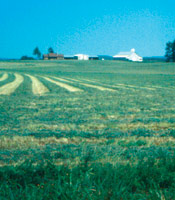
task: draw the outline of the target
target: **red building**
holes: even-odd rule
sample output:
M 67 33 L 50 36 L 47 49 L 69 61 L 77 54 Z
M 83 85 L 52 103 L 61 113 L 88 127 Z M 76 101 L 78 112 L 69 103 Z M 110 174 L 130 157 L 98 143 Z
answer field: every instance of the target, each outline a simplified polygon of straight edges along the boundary
M 63 60 L 64 59 L 64 55 L 62 54 L 52 53 L 48 53 L 50 54 L 43 54 L 43 59 L 46 60 Z

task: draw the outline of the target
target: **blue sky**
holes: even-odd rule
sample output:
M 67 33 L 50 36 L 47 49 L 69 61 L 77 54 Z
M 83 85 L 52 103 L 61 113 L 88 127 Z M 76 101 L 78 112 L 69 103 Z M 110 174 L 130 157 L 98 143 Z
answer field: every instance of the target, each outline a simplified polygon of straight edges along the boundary
M 62 53 L 66 55 L 70 55 L 79 53 L 83 53 L 92 55 L 103 54 L 114 55 L 121 51 L 127 51 L 134 47 L 140 56 L 161 56 L 165 54 L 165 46 L 167 41 L 171 41 L 175 39 L 175 11 L 174 13 L 175 4 L 175 0 L 148 0 L 144 1 L 138 0 L 112 0 L 108 1 L 100 0 L 88 0 L 90 1 L 78 0 L 75 1 L 71 0 L 54 0 L 50 1 L 46 0 L 0 0 L 0 58 L 19 58 L 23 55 L 32 56 L 33 50 L 37 45 L 42 53 L 47 53 L 48 48 L 52 46 L 56 53 Z

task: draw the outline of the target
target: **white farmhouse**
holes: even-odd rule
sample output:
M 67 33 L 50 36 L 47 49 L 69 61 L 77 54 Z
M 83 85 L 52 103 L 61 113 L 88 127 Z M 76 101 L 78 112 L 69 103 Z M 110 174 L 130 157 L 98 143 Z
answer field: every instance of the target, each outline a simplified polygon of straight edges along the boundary
M 79 60 L 89 60 L 89 56 L 84 54 L 77 54 L 73 56 Z
M 143 60 L 143 58 L 137 54 L 136 55 L 135 49 L 131 49 L 131 51 L 129 52 L 121 52 L 118 54 L 112 57 L 116 60 L 121 60 L 126 59 L 131 61 L 135 61 L 142 62 Z

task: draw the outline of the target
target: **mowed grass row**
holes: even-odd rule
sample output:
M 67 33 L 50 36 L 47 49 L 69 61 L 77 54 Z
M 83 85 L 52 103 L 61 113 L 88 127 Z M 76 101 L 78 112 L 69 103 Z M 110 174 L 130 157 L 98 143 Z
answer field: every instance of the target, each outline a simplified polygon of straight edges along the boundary
M 137 92 L 141 92 L 146 96 L 144 97 L 149 97 L 151 98 L 154 94 L 160 94 L 160 92 L 166 92 L 168 89 L 168 92 L 172 92 L 175 88 L 175 87 L 168 87 L 154 86 L 156 85 L 150 86 L 151 85 L 139 86 L 135 85 L 123 84 L 118 83 L 113 85 L 108 85 L 104 83 L 97 81 L 86 79 L 71 79 L 67 77 L 65 77 L 61 78 L 52 76 L 48 77 L 44 77 L 40 76 L 40 78 L 44 79 L 52 83 L 52 87 L 55 83 L 58 87 L 61 87 L 70 92 L 73 91 L 84 91 L 81 89 L 75 88 L 84 86 L 86 92 L 87 87 L 103 91 L 108 90 L 106 91 L 111 91 L 116 92 L 122 90 L 129 90 L 131 94 L 132 93 Z M 46 86 L 43 85 L 42 81 L 39 80 L 37 76 L 34 76 L 27 74 L 24 75 L 16 74 L 10 76 L 21 76 L 24 78 L 26 76 L 30 78 L 32 82 L 32 88 L 33 94 L 38 95 L 49 92 L 49 91 Z M 7 80 L 8 81 L 4 81 L 8 78 L 8 73 L 4 73 L 2 77 L 5 75 L 5 79 L 2 79 L 1 84 L 1 88 L 5 87 L 7 86 L 5 86 L 8 82 L 13 84 L 13 81 L 15 84 L 15 80 L 14 80 L 10 82 Z M 148 91 L 153 91 L 153 95 L 148 93 L 150 92 Z M 72 84 L 68 86 L 67 82 L 70 84 Z M 70 86 L 72 85 L 76 85 L 76 86 Z M 61 81 L 56 81 L 56 80 L 60 80 Z M 44 92 L 40 92 L 40 90 L 42 91 Z M 47 86 L 47 81 L 46 84 Z
M 24 79 L 23 75 L 21 75 L 17 73 L 15 73 L 14 76 L 15 76 L 15 80 L 7 84 L 6 83 L 2 86 L 0 88 L 0 95 L 10 95 L 15 92 L 16 89 L 23 83 Z M 74 82 L 66 80 L 66 79 L 55 77 L 50 76 L 52 77 L 41 76 L 42 79 L 44 79 L 49 82 L 67 90 L 70 92 L 83 92 L 83 90 L 69 84 L 65 83 L 66 82 L 73 83 L 74 85 Z M 25 76 L 29 77 L 32 83 L 32 91 L 34 95 L 44 95 L 44 94 L 49 92 L 49 90 L 36 76 L 28 75 L 30 74 L 25 74 Z M 104 91 L 106 90 L 115 92 L 116 90 L 110 88 L 104 87 L 98 85 L 94 85 L 81 82 L 83 81 L 75 80 L 74 78 L 74 81 L 79 83 L 79 85 L 82 85 L 86 87 L 94 88 L 98 90 Z M 5 72 L 0 80 L 1 81 L 3 81 L 7 79 L 8 78 L 8 74 L 6 73 Z M 59 80 L 61 81 L 58 81 Z
M 0 199 L 119 199 L 174 199 L 175 183 L 174 145 L 175 129 L 175 92 L 174 65 L 159 63 L 148 63 L 106 62 L 67 62 L 59 61 L 43 62 L 33 61 L 31 62 L 6 62 L 0 63 L 1 74 L 8 73 L 8 78 L 0 82 L 0 86 L 15 80 L 14 74 L 17 73 L 24 76 L 24 81 L 10 96 L 0 95 L 0 181 Z M 38 79 L 50 91 L 45 95 L 33 95 L 32 90 L 32 81 L 30 76 Z M 80 89 L 84 92 L 71 92 L 43 78 L 47 77 L 54 80 Z M 113 92 L 107 90 L 103 91 L 87 86 L 88 84 L 116 90 Z

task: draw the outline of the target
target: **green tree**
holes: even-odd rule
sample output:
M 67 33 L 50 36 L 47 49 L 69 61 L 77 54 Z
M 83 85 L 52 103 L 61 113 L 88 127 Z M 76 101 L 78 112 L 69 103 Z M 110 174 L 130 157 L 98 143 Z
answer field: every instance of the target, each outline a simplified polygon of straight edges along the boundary
M 172 59 L 174 63 L 175 61 L 175 39 L 172 44 Z
M 41 57 L 41 53 L 38 47 L 36 47 L 33 51 L 33 55 L 36 55 L 38 58 L 39 60 Z
M 175 62 L 175 40 L 172 42 L 168 42 L 166 45 L 166 50 L 165 48 L 166 54 L 165 52 L 166 61 L 169 62 Z
M 52 47 L 51 46 L 48 50 L 48 53 L 54 53 L 54 51 Z

